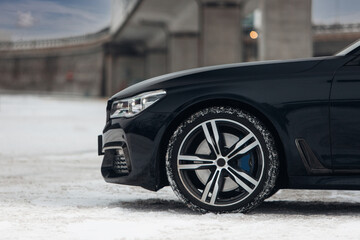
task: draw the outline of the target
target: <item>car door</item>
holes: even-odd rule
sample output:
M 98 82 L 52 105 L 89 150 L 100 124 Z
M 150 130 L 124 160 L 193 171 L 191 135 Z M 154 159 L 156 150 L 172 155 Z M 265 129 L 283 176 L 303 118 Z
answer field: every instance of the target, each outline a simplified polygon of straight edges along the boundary
M 332 159 L 333 170 L 342 170 L 359 172 L 360 168 L 360 56 L 355 58 L 337 70 L 334 77 L 330 98 L 330 125 L 331 137 Z

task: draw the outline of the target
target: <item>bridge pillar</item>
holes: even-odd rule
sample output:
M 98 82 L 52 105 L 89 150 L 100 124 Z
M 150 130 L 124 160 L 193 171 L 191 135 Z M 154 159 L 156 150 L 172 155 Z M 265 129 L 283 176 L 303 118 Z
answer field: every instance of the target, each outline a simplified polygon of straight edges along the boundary
M 105 58 L 104 77 L 103 81 L 105 84 L 104 88 L 106 96 L 110 96 L 123 89 L 133 84 L 145 79 L 145 57 L 142 55 L 131 49 L 132 47 L 115 44 L 105 44 Z
M 113 57 L 105 52 L 104 57 L 103 69 L 102 92 L 101 96 L 111 96 L 112 92 L 113 93 L 112 89 L 113 71 Z
M 298 58 L 311 57 L 313 53 L 312 44 L 312 34 L 311 11 L 311 0 L 260 0 L 259 5 L 261 12 L 261 27 L 258 41 L 259 45 L 259 60 L 284 59 Z
M 242 5 L 240 5 L 238 1 L 228 1 L 224 2 L 220 1 L 201 1 L 200 3 L 200 57 L 200 65 L 204 66 L 229 63 L 238 62 L 242 61 Z
M 146 74 L 146 78 L 150 78 L 158 76 L 167 73 L 167 59 L 168 55 L 167 54 L 167 50 L 163 49 L 151 49 L 146 52 L 145 62 Z
M 178 71 L 198 67 L 198 34 L 191 32 L 180 32 L 176 33 L 170 33 L 168 39 L 168 46 L 169 54 L 168 58 L 169 66 L 169 72 Z

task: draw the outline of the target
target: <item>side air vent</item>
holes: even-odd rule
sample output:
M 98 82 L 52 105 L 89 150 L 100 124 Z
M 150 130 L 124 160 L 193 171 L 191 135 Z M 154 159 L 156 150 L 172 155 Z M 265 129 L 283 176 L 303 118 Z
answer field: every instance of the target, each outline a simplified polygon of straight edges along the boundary
M 131 169 L 130 161 L 128 151 L 127 153 L 127 148 L 119 147 L 119 148 L 115 150 L 115 153 L 113 163 L 113 169 L 117 174 L 128 175 Z
M 324 167 L 322 164 L 313 152 L 309 145 L 307 143 L 304 139 L 296 139 L 295 142 L 300 155 L 308 174 L 313 175 L 324 175 L 331 174 L 333 170 Z

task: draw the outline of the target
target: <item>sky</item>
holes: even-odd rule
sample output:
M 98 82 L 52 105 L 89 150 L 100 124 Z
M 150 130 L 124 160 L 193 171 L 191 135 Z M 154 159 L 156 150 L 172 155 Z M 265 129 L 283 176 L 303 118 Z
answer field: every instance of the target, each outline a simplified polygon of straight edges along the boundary
M 24 40 L 65 37 L 81 35 L 98 31 L 109 25 L 111 17 L 111 0 L 0 0 L 0 40 L 6 39 L 17 40 Z M 345 23 L 360 23 L 360 0 L 313 0 L 313 22 L 316 24 L 331 24 L 336 22 Z
M 312 13 L 312 19 L 314 24 L 324 24 L 341 23 L 345 24 L 346 23 L 360 23 L 360 0 L 313 0 Z
M 81 35 L 98 31 L 109 25 L 111 16 L 110 12 L 111 4 L 111 0 L 0 0 L 0 33 L 4 38 L 4 35 L 10 35 L 13 40 L 22 40 L 65 37 Z

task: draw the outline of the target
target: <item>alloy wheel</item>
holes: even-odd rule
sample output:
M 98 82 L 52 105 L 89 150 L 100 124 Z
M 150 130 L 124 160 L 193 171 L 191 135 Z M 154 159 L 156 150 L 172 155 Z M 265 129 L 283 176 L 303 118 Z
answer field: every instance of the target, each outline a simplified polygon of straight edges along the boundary
M 264 156 L 262 148 L 256 136 L 245 126 L 235 121 L 228 119 L 211 119 L 198 125 L 191 130 L 182 141 L 177 158 L 177 171 L 184 186 L 193 197 L 206 204 L 216 206 L 224 206 L 236 204 L 251 195 L 258 185 L 263 173 L 264 167 Z

